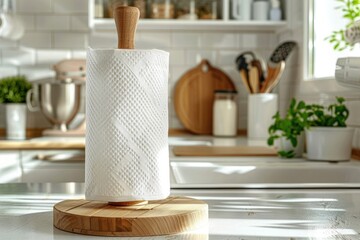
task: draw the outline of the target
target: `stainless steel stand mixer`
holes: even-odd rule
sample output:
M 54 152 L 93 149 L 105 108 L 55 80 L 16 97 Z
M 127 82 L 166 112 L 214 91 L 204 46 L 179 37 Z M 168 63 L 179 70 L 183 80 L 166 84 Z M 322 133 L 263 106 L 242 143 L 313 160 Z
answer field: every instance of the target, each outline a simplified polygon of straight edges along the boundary
M 27 99 L 27 104 L 30 111 L 41 111 L 49 122 L 53 125 L 53 129 L 44 130 L 43 135 L 52 136 L 85 136 L 85 118 L 79 126 L 74 129 L 69 129 L 69 125 L 74 119 L 80 110 L 82 89 L 85 85 L 86 59 L 68 59 L 57 63 L 53 68 L 56 73 L 56 77 L 38 80 L 33 82 L 33 88 L 28 92 Z

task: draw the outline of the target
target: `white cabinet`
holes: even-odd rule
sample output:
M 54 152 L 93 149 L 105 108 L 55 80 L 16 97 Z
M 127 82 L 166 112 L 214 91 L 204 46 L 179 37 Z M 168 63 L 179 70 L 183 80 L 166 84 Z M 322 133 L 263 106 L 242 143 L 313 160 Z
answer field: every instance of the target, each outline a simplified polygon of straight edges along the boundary
M 138 29 L 142 29 L 171 30 L 226 30 L 249 31 L 278 31 L 288 26 L 288 18 L 287 13 L 290 5 L 293 0 L 281 0 L 281 8 L 283 15 L 283 19 L 280 21 L 274 21 L 236 20 L 232 19 L 230 13 L 231 9 L 230 0 L 217 0 L 217 19 L 213 20 L 193 20 L 171 19 L 152 19 L 147 12 L 147 18 L 140 19 L 138 26 Z M 104 31 L 109 30 L 115 30 L 114 20 L 109 17 L 108 1 L 109 2 L 114 0 L 89 0 L 89 25 L 91 29 Z M 152 0 L 147 1 L 147 11 L 151 11 L 150 5 Z M 100 13 L 96 18 L 95 15 L 96 10 L 99 14 L 99 4 L 101 4 Z M 176 3 L 180 1 L 172 1 Z M 195 2 L 201 2 L 200 0 Z M 174 4 L 175 8 L 176 4 Z
M 41 182 L 49 182 L 53 183 L 60 182 L 84 182 L 85 176 L 85 170 L 84 151 L 66 150 L 59 151 L 39 150 L 17 150 L 12 151 L 0 151 L 0 183 L 22 182 L 26 183 Z
M 43 151 L 35 150 L 33 151 L 22 151 L 21 156 L 21 182 L 84 182 L 85 178 L 85 160 L 84 151 L 67 150 L 65 151 L 53 151 L 45 150 Z
M 19 159 L 19 153 L 16 151 L 1 151 L 0 154 L 0 183 L 8 183 L 21 182 L 21 169 Z

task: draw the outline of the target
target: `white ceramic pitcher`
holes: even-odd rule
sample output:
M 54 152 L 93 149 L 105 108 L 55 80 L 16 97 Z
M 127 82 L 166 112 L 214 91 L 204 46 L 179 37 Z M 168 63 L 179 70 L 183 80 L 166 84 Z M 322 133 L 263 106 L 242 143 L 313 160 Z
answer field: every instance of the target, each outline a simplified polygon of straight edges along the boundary
M 233 19 L 242 20 L 250 20 L 251 18 L 251 8 L 253 0 L 233 0 L 231 1 L 232 5 L 232 17 Z

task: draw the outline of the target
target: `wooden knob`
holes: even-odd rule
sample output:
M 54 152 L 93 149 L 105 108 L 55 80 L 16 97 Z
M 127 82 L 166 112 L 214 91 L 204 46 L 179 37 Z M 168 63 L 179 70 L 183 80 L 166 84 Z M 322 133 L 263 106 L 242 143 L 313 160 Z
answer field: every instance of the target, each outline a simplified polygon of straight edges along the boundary
M 118 36 L 118 48 L 121 49 L 134 49 L 135 47 L 135 34 L 137 26 L 137 23 L 140 16 L 140 12 L 138 8 L 137 7 L 121 6 L 116 6 L 113 13 L 117 30 Z

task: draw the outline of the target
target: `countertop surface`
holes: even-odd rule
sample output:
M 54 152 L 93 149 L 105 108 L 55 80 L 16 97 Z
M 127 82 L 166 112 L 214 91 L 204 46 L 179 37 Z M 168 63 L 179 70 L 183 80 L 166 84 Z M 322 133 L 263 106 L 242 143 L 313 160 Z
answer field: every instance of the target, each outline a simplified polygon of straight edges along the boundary
M 218 240 L 249 239 L 360 239 L 360 189 L 346 190 L 329 189 L 325 190 L 274 190 L 206 189 L 189 189 L 187 190 L 172 190 L 172 195 L 188 196 L 204 200 L 209 204 L 209 225 L 205 228 L 190 232 L 172 236 L 137 238 L 121 238 L 123 239 L 214 239 Z M 0 184 L 0 239 L 7 239 L 112 239 L 108 237 L 96 237 L 80 235 L 64 232 L 53 227 L 52 222 L 52 208 L 54 204 L 65 199 L 78 199 L 84 197 L 84 183 L 31 183 L 27 184 L 13 183 L 13 184 Z
M 81 149 L 85 148 L 85 137 L 53 137 L 43 136 L 43 137 L 21 140 L 16 140 L 0 139 L 0 150 L 47 150 Z M 193 146 L 191 145 L 220 146 L 227 146 L 246 145 L 247 141 L 244 136 L 231 138 L 218 138 L 210 136 L 183 135 L 185 136 L 169 136 L 169 145 L 175 146 L 182 145 Z
M 85 148 L 85 137 L 53 137 L 43 136 L 43 137 L 21 140 L 14 140 L 0 139 L 0 150 L 42 150 L 46 149 L 53 150 L 76 150 Z M 185 135 L 181 136 L 169 136 L 169 145 L 174 146 L 192 146 L 196 145 L 211 146 L 235 146 L 242 145 L 244 146 L 257 144 L 248 141 L 245 136 L 232 137 L 228 138 L 208 136 L 192 135 Z
M 42 150 L 46 149 L 53 150 L 76 150 L 80 149 L 81 150 L 85 148 L 85 137 L 41 137 L 37 138 L 21 140 L 14 140 L 0 139 L 0 150 Z

